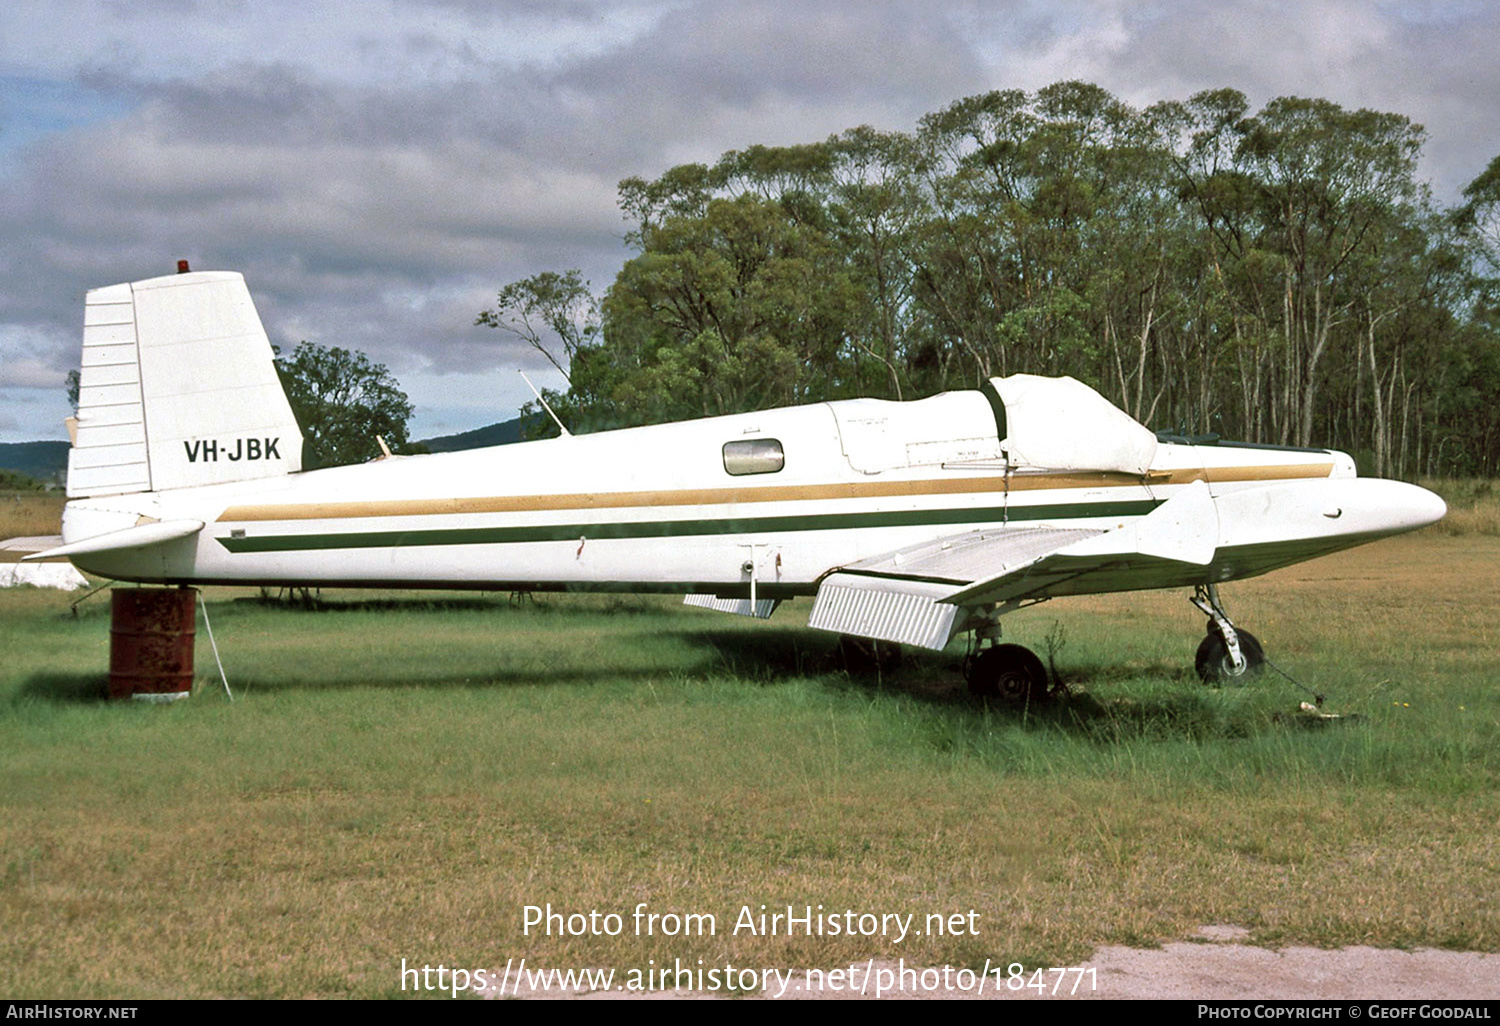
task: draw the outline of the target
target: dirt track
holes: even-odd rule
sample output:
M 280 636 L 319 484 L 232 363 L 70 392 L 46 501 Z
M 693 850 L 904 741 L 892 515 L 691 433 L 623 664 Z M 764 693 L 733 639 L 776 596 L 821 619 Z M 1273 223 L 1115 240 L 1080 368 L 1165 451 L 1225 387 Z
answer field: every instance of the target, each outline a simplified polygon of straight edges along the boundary
M 1336 1000 L 1429 1000 L 1500 999 L 1500 955 L 1424 949 L 1409 951 L 1356 947 L 1333 950 L 1299 947 L 1272 950 L 1243 943 L 1249 932 L 1237 927 L 1204 927 L 1195 938 L 1156 949 L 1103 947 L 1079 965 L 1095 968 L 1096 989 L 1089 990 L 1089 977 L 1066 976 L 1058 994 L 1041 995 L 1036 989 L 985 991 L 982 998 L 1005 1000 L 1149 999 Z M 684 990 L 634 994 L 613 990 L 565 993 L 523 990 L 518 997 L 594 999 L 692 999 L 719 996 Z M 859 999 L 860 993 L 810 991 L 794 981 L 780 996 L 774 987 L 759 997 L 773 999 Z M 942 989 L 888 994 L 884 998 L 976 999 L 973 993 Z M 896 970 L 896 963 L 875 962 L 876 969 Z M 1081 979 L 1083 985 L 1072 995 L 1066 992 Z
M 1346 999 L 1350 1000 L 1500 998 L 1500 955 L 1421 949 L 1412 952 L 1364 947 L 1327 950 L 1299 946 L 1274 950 L 1238 943 L 1246 931 L 1228 927 L 1208 927 L 1194 941 L 1172 943 L 1157 951 L 1108 946 L 1097 951 L 1089 962 L 1099 970 L 1097 998 Z

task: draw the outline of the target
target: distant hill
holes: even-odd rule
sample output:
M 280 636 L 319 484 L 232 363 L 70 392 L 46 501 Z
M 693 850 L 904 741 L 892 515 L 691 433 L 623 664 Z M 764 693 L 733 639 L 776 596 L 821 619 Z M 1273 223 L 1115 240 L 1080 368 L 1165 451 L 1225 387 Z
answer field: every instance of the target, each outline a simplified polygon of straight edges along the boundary
M 61 480 L 66 471 L 69 446 L 67 441 L 34 441 L 18 443 L 0 443 L 0 470 L 15 471 L 42 482 Z
M 425 445 L 431 453 L 459 451 L 513 443 L 521 440 L 522 420 L 520 417 L 462 433 L 421 440 L 418 444 Z
M 62 480 L 66 473 L 69 443 L 64 441 L 34 441 L 18 443 L 0 443 L 0 471 L 13 471 L 42 482 Z M 422 444 L 432 453 L 458 451 L 512 443 L 521 440 L 522 419 L 518 418 L 457 434 L 422 440 Z

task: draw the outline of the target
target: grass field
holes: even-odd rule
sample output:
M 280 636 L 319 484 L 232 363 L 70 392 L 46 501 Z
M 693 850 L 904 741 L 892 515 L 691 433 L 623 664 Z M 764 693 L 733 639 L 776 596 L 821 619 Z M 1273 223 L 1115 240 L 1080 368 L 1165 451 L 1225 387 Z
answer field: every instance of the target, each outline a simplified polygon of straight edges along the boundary
M 1500 537 L 1425 531 L 1224 588 L 1227 603 L 1280 668 L 1327 697 L 1328 722 L 1297 714 L 1308 693 L 1274 673 L 1249 688 L 1205 689 L 1190 671 L 1203 620 L 1177 592 L 1059 601 L 1007 618 L 1008 637 L 1051 655 L 1074 695 L 1051 709 L 978 708 L 956 686 L 956 655 L 913 655 L 880 677 L 846 673 L 831 637 L 805 629 L 806 601 L 785 606 L 769 624 L 685 608 L 670 600 L 562 596 L 514 605 L 507 596 L 327 596 L 320 610 L 259 602 L 251 592 L 209 591 L 210 614 L 236 700 L 224 699 L 200 624 L 198 694 L 166 708 L 100 700 L 108 657 L 108 602 L 27 589 L 0 591 L 0 992 L 11 997 L 398 996 L 401 963 L 496 969 L 524 956 L 533 966 L 643 968 L 679 960 L 756 967 L 838 966 L 875 956 L 915 964 L 1077 966 L 1100 943 L 1155 944 L 1219 922 L 1248 926 L 1255 942 L 1500 949 L 1500 668 L 1493 615 L 1500 606 Z M 885 913 L 974 913 L 979 935 L 853 938 L 732 935 L 741 906 Z M 525 905 L 622 915 L 621 936 L 524 936 Z M 643 901 L 649 911 L 716 915 L 715 936 L 635 936 L 629 914 Z
M 10 492 L 0 491 L 0 541 L 14 537 L 55 535 L 59 533 L 60 519 L 64 498 L 61 494 L 54 492 Z

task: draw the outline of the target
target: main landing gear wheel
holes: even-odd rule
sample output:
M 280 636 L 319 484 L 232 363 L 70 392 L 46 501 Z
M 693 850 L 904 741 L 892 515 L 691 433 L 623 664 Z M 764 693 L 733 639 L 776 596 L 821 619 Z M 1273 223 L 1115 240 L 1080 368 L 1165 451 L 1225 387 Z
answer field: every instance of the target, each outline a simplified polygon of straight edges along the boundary
M 1023 646 L 1012 644 L 1001 644 L 983 650 L 973 660 L 968 671 L 968 685 L 972 694 L 981 698 L 995 698 L 1018 704 L 1029 702 L 1044 702 L 1052 696 L 1046 669 L 1037 655 Z
M 1195 662 L 1197 672 L 1203 682 L 1210 685 L 1228 683 L 1242 684 L 1262 673 L 1265 662 L 1262 646 L 1256 637 L 1243 629 L 1235 630 L 1245 665 L 1236 673 L 1226 645 L 1218 632 L 1211 627 L 1208 633 L 1198 647 Z

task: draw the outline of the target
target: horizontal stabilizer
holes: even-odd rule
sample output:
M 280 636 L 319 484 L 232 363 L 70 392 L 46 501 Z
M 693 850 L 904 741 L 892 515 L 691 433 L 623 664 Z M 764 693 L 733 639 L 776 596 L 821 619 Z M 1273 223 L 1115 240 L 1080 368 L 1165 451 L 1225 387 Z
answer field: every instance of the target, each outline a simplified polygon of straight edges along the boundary
M 53 558 L 152 546 L 192 536 L 203 529 L 204 521 L 184 519 L 178 520 L 153 522 L 96 536 L 23 557 L 21 562 L 42 561 Z
M 758 599 L 753 603 L 747 598 L 726 598 L 710 595 L 690 594 L 684 597 L 684 604 L 727 613 L 753 616 L 759 619 L 768 619 L 780 603 L 778 599 Z

